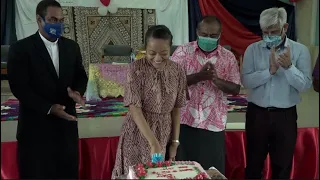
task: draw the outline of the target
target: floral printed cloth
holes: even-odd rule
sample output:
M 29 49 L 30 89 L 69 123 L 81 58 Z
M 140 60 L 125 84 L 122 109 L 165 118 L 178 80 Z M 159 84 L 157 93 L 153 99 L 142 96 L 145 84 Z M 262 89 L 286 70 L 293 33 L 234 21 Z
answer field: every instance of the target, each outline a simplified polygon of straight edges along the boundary
M 76 109 L 78 118 L 85 118 L 108 117 L 114 117 L 125 116 L 128 110 L 129 109 L 123 106 L 123 98 L 122 97 L 118 98 L 104 98 L 100 101 L 86 101 L 86 108 L 82 108 L 80 105 L 76 104 Z M 8 121 L 17 120 L 18 118 L 19 101 L 16 99 L 9 99 L 9 100 L 1 104 L 1 121 Z M 247 104 L 246 95 L 240 95 L 236 96 L 228 96 L 228 113 L 241 112 L 246 112 Z
M 90 64 L 89 67 L 89 78 L 87 86 L 86 95 L 86 100 L 88 101 L 101 100 L 100 96 L 104 98 L 109 97 L 116 98 L 124 95 L 124 86 L 126 79 L 128 64 Z

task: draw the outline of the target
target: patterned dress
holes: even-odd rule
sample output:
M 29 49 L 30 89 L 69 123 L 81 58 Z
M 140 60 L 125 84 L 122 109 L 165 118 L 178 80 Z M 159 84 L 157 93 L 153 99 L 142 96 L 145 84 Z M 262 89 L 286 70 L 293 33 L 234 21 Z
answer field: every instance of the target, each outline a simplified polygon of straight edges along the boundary
M 131 64 L 127 76 L 127 83 L 125 89 L 124 102 L 125 106 L 133 105 L 142 108 L 143 113 L 146 120 L 149 125 L 151 130 L 154 134 L 159 142 L 162 149 L 162 154 L 165 155 L 166 147 L 171 138 L 172 125 L 171 112 L 174 108 L 180 108 L 184 106 L 186 102 L 186 90 L 187 86 L 186 81 L 186 76 L 184 70 L 176 62 L 169 61 L 162 71 L 155 69 L 149 61 L 143 58 Z M 147 140 L 140 132 L 132 117 L 131 113 L 129 112 L 122 127 L 117 152 L 115 166 L 112 173 L 112 179 L 128 173 L 128 167 L 139 163 L 145 163 L 151 161 L 151 156 L 150 147 Z

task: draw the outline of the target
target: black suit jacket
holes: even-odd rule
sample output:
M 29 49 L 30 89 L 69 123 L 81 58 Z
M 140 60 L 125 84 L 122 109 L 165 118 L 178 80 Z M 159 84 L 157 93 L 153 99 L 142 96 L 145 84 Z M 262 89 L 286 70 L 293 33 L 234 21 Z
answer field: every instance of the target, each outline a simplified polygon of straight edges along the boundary
M 68 139 L 73 141 L 78 139 L 78 135 L 77 122 L 69 121 L 57 117 L 53 115 L 48 115 L 49 110 L 53 104 L 60 104 L 66 107 L 65 111 L 72 115 L 76 115 L 75 106 L 75 102 L 68 96 L 67 87 L 77 91 L 83 95 L 86 89 L 88 79 L 82 63 L 82 58 L 79 45 L 75 41 L 62 37 L 58 40 L 59 54 L 59 78 L 56 72 L 51 58 L 38 32 L 11 45 L 9 50 L 7 67 L 8 71 L 8 78 L 10 87 L 13 94 L 20 102 L 19 115 L 17 133 L 17 140 L 27 141 L 32 140 L 50 140 Z

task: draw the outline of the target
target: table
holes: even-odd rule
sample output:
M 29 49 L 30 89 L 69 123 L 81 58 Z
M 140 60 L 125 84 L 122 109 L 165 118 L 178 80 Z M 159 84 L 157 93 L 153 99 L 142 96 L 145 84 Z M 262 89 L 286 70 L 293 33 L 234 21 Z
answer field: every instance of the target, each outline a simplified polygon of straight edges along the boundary
M 118 141 L 119 137 L 99 137 L 97 138 L 82 138 L 79 140 L 80 154 L 79 161 L 80 159 L 79 173 L 80 179 L 110 179 L 115 160 Z M 299 128 L 296 147 L 293 160 L 293 166 L 291 176 L 294 179 L 319 179 L 319 165 L 318 161 L 319 149 L 318 137 L 319 133 L 319 127 L 315 128 Z M 225 176 L 229 179 L 244 179 L 245 157 L 246 157 L 245 150 L 245 132 L 240 130 L 235 130 L 231 131 L 226 131 L 226 171 Z M 1 179 L 17 179 L 18 177 L 16 161 L 16 142 L 2 142 L 1 153 Z M 264 171 L 265 175 L 264 178 L 271 178 L 270 161 L 268 158 L 265 163 L 266 167 Z
M 79 139 L 80 153 L 80 177 L 84 179 L 106 179 L 110 178 L 111 173 L 115 157 L 118 138 L 124 117 L 112 117 L 80 118 L 78 122 L 80 141 Z M 318 94 L 311 91 L 302 94 L 303 101 L 298 106 L 298 112 L 299 116 L 298 123 L 298 134 L 291 177 L 295 179 L 319 179 L 319 164 L 318 160 L 319 148 L 318 138 L 319 130 L 319 123 L 318 125 L 319 113 L 318 111 L 319 107 Z M 245 135 L 244 130 L 245 113 L 234 112 L 236 113 L 228 113 L 228 119 L 226 135 L 226 147 L 227 151 L 226 164 L 226 177 L 230 179 L 244 179 L 245 156 Z M 17 121 L 5 121 L 1 123 L 1 179 L 17 179 L 16 154 L 16 135 Z M 271 174 L 269 158 L 266 162 L 265 177 L 269 178 Z
M 120 130 L 127 112 L 127 108 L 123 107 L 123 98 L 107 98 L 102 101 L 94 102 L 96 101 L 86 101 L 86 110 L 79 106 L 81 105 L 76 105 L 76 109 L 78 118 L 78 122 L 79 134 L 80 138 L 101 137 L 119 136 Z M 17 99 L 8 99 L 7 101 L 1 104 L 1 142 L 16 141 L 16 132 L 18 115 L 19 103 Z M 240 120 L 244 119 L 246 107 L 246 103 L 245 97 L 241 96 L 229 96 L 228 99 L 229 103 L 228 108 L 228 115 L 227 130 L 244 129 L 244 122 Z
M 105 118 L 114 117 L 124 116 L 128 113 L 128 108 L 124 106 L 123 97 L 118 97 L 116 98 L 101 98 L 101 100 L 93 100 L 85 102 L 85 108 L 78 104 L 75 106 L 77 114 L 77 119 L 83 119 L 103 117 Z M 19 112 L 19 101 L 15 98 L 8 98 L 6 102 L 1 103 L 1 121 L 14 121 L 18 120 Z M 242 94 L 237 95 L 228 95 L 227 98 L 228 105 L 227 106 L 228 113 L 235 113 L 246 112 L 247 104 L 246 95 Z

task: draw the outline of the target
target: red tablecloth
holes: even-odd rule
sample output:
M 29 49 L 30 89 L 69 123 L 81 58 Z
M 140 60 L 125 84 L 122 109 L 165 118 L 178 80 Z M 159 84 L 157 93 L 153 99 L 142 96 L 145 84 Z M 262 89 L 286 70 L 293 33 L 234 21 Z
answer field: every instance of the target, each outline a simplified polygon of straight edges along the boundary
M 113 166 L 115 161 L 118 137 L 106 137 L 102 138 L 85 138 L 79 140 L 80 152 L 80 179 L 110 179 Z M 319 177 L 318 164 L 319 148 L 318 138 L 319 128 L 299 128 L 297 142 L 294 157 L 294 161 L 291 176 L 292 179 L 318 179 Z M 226 163 L 226 177 L 229 179 L 244 179 L 245 155 L 245 133 L 242 131 L 226 131 L 226 138 L 227 158 Z M 18 179 L 16 156 L 16 142 L 1 142 L 1 179 Z M 270 178 L 271 176 L 270 163 L 269 158 L 266 161 L 265 178 Z

